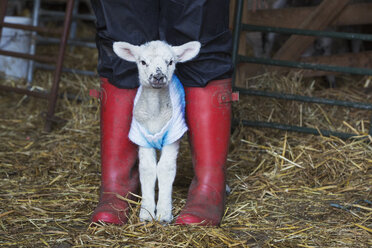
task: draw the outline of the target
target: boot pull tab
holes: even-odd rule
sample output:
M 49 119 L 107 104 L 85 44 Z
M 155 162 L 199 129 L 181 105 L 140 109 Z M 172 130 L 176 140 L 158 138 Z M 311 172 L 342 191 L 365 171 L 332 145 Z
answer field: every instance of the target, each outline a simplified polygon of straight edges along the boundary
M 220 92 L 218 95 L 218 101 L 220 104 L 233 102 L 238 101 L 239 101 L 239 92 L 229 92 L 223 91 L 225 92 Z
M 239 92 L 232 92 L 231 97 L 233 98 L 231 98 L 233 102 L 238 101 L 239 101 L 239 95 L 240 97 Z

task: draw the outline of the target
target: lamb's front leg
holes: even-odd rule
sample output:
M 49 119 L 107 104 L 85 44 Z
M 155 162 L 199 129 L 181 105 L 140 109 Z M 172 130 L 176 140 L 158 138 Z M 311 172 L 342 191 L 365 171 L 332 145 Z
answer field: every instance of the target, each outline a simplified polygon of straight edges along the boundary
M 139 217 L 141 221 L 151 221 L 155 216 L 155 196 L 156 170 L 156 153 L 155 149 L 151 148 L 139 147 L 139 170 L 141 186 L 142 196 L 141 208 Z
M 169 145 L 163 146 L 161 156 L 157 166 L 158 188 L 159 188 L 157 208 L 156 219 L 162 222 L 171 222 L 173 218 L 172 213 L 172 187 L 176 173 L 176 167 L 177 157 L 179 146 L 179 140 Z

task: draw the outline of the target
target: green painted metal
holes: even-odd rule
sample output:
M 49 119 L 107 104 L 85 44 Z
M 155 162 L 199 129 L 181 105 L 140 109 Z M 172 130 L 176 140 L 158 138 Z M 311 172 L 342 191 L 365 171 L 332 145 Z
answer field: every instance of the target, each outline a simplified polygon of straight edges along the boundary
M 347 73 L 361 75 L 372 75 L 372 69 L 366 68 L 345 67 L 310 63 L 292 61 L 288 61 L 242 56 L 238 55 L 239 42 L 240 34 L 242 30 L 250 31 L 273 32 L 288 34 L 328 37 L 332 38 L 353 39 L 368 41 L 372 41 L 372 35 L 340 32 L 307 30 L 250 25 L 241 23 L 243 7 L 243 0 L 237 0 L 235 8 L 236 13 L 234 26 L 233 47 L 233 62 L 236 68 L 237 64 L 242 62 L 247 63 L 254 63 L 277 66 L 282 66 L 294 68 L 328 71 L 342 73 Z M 372 110 L 372 104 L 320 98 L 274 92 L 269 92 L 245 89 L 235 87 L 235 72 L 232 80 L 234 89 L 244 94 L 259 96 L 270 97 L 281 99 L 332 105 L 369 110 Z M 349 133 L 337 132 L 329 130 L 321 130 L 307 127 L 295 126 L 278 123 L 253 121 L 245 120 L 240 120 L 243 125 L 248 126 L 271 128 L 288 131 L 300 132 L 317 135 L 330 136 L 335 136 L 345 140 L 354 137 L 363 138 L 367 136 L 361 137 L 355 134 Z M 372 118 L 371 116 L 369 131 L 369 135 L 372 136 Z
M 239 45 L 239 41 L 241 30 L 241 25 L 243 6 L 243 0 L 237 0 L 237 3 L 235 7 L 235 13 L 236 13 L 234 21 L 233 43 L 232 58 L 233 63 L 236 69 L 236 66 L 238 62 L 237 58 L 238 54 Z M 232 82 L 234 88 L 235 78 L 235 74 L 234 72 Z
M 330 131 L 332 130 L 319 129 L 311 128 L 307 127 L 295 126 L 279 123 L 269 122 L 264 122 L 254 121 L 242 120 L 241 123 L 245 126 L 259 127 L 268 128 L 272 128 L 284 131 L 290 131 L 304 133 L 316 135 L 320 135 L 328 137 L 333 136 L 338 137 L 342 139 L 356 138 L 361 139 L 365 139 L 368 137 L 365 135 L 358 135 L 349 133 Z
M 328 31 L 318 30 L 309 30 L 290 28 L 273 27 L 267 26 L 262 26 L 245 24 L 241 24 L 241 30 L 248 31 L 271 32 L 285 34 L 291 34 L 310 36 L 326 37 L 353 40 L 355 40 L 372 41 L 372 35 L 368 34 L 353 33 L 343 32 Z
M 342 73 L 346 73 L 360 75 L 372 75 L 372 69 L 367 68 L 349 67 L 336 66 L 323 64 L 319 64 L 302 62 L 293 61 L 279 60 L 264 58 L 249 57 L 245 56 L 237 55 L 237 63 L 241 62 L 248 63 L 264 64 L 267 65 L 279 66 L 295 68 L 304 69 L 318 70 L 335 72 Z
M 235 87 L 234 89 L 239 91 L 240 93 L 248 95 L 267 97 L 279 99 L 290 100 L 304 102 L 322 104 L 346 107 L 355 108 L 367 110 L 372 110 L 372 104 L 359 102 L 354 102 L 337 100 L 324 98 L 318 98 L 292 94 L 286 94 L 274 92 L 263 91 L 255 90 L 240 88 Z

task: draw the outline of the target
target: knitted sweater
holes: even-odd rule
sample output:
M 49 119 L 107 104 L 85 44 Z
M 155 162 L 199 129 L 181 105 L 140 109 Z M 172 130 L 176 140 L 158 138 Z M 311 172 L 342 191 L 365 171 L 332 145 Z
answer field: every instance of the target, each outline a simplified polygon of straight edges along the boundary
M 164 146 L 171 144 L 180 139 L 187 130 L 187 126 L 185 120 L 185 95 L 184 91 L 183 86 L 177 77 L 173 76 L 172 80 L 169 85 L 170 95 L 172 106 L 172 117 L 161 130 L 161 131 L 155 134 L 152 134 L 136 120 L 133 115 L 131 126 L 129 133 L 129 139 L 134 143 L 140 146 L 144 147 L 160 149 Z M 134 102 L 134 109 L 142 91 L 142 85 L 138 89 Z

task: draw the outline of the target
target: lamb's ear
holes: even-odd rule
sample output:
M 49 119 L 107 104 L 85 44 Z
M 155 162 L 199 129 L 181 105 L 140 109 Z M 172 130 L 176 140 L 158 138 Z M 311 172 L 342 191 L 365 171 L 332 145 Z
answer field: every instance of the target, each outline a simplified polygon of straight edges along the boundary
M 185 62 L 194 58 L 199 53 L 201 45 L 200 42 L 196 41 L 192 41 L 184 44 L 180 46 L 173 46 L 172 48 L 177 57 L 177 62 Z
M 136 57 L 138 53 L 139 46 L 136 46 L 126 42 L 114 42 L 113 45 L 113 51 L 121 58 L 128 61 L 132 62 L 136 62 Z

